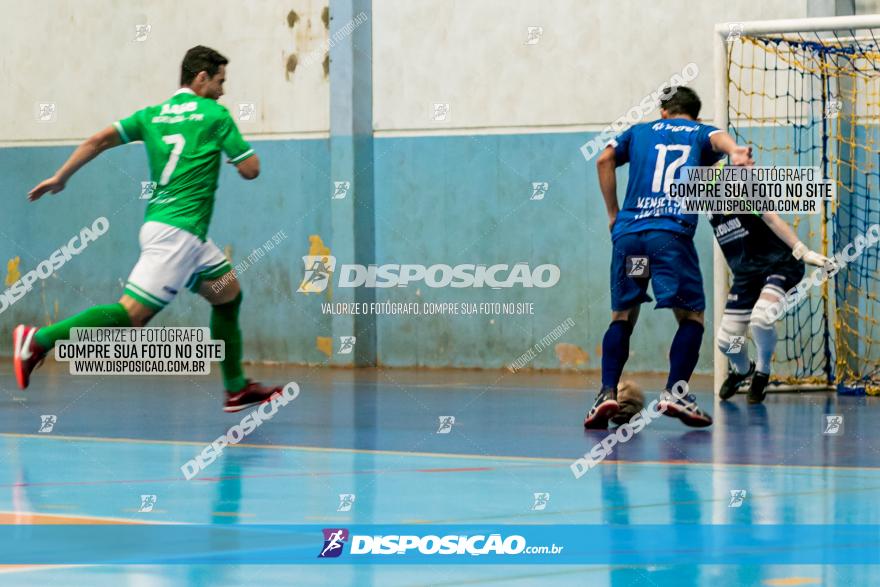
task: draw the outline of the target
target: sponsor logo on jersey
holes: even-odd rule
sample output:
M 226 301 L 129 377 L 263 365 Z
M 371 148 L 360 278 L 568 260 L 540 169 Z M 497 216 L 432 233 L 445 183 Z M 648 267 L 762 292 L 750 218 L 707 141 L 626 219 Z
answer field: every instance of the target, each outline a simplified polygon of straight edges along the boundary
M 702 125 L 672 125 L 668 123 L 664 122 L 659 122 L 652 125 L 652 130 L 657 131 L 662 130 L 672 132 L 693 132 L 700 129 Z
M 740 219 L 734 218 L 726 222 L 715 227 L 715 233 L 716 237 L 721 237 L 735 229 L 741 228 L 742 226 Z
M 197 102 L 193 101 L 184 103 L 176 104 L 166 103 L 162 105 L 162 109 L 159 115 L 179 115 L 197 110 L 198 106 Z
M 162 104 L 162 108 L 159 115 L 153 116 L 151 120 L 152 123 L 167 123 L 172 124 L 182 122 L 186 120 L 203 120 L 205 115 L 194 112 L 198 109 L 198 102 L 192 101 L 178 104 L 168 103 Z

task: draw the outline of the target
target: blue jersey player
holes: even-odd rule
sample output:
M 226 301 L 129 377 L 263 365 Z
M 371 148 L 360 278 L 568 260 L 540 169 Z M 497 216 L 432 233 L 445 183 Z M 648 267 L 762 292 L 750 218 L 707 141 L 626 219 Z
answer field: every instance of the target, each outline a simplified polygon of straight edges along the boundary
M 610 419 L 618 424 L 628 420 L 629 414 L 623 414 L 617 400 L 617 388 L 629 351 L 629 342 L 642 303 L 652 301 L 646 290 L 650 283 L 659 308 L 672 308 L 678 323 L 669 354 L 670 369 L 665 391 L 661 393 L 658 408 L 689 426 L 702 427 L 712 425 L 711 416 L 698 407 L 692 393 L 679 397 L 670 392 L 676 382 L 689 380 L 697 362 L 704 329 L 703 322 L 705 303 L 702 278 L 693 239 L 698 216 L 681 214 L 678 203 L 667 198 L 669 188 L 683 166 L 710 166 L 727 154 L 734 165 L 752 165 L 751 148 L 738 145 L 728 133 L 697 121 L 701 104 L 696 92 L 686 87 L 669 88 L 661 107 L 661 120 L 635 125 L 624 132 L 604 150 L 597 160 L 599 181 L 609 218 L 613 246 L 611 268 L 612 321 L 604 336 L 602 346 L 602 388 L 584 422 L 586 428 L 606 428 Z M 630 166 L 626 193 L 622 208 L 618 205 L 615 169 L 626 164 Z

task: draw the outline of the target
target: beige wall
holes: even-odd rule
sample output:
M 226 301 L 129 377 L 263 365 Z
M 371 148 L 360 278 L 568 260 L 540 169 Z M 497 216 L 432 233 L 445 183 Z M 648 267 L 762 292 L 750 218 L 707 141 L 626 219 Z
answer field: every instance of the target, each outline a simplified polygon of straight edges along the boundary
M 45 140 L 54 141 L 76 140 L 143 106 L 163 100 L 177 88 L 180 62 L 187 48 L 201 43 L 215 48 L 230 59 L 226 95 L 221 101 L 236 115 L 239 102 L 255 103 L 257 116 L 253 122 L 241 123 L 243 133 L 258 134 L 327 132 L 329 125 L 329 82 L 322 65 L 327 32 L 320 15 L 328 0 L 77 0 L 73 1 L 43 0 L 0 0 L 0 36 L 4 45 L 0 57 L 0 86 L 3 98 L 0 113 L 0 142 Z M 40 102 L 56 104 L 56 122 L 37 122 L 35 112 Z M 319 56 L 308 66 L 300 65 L 291 75 L 287 70 L 289 55 L 296 54 L 302 65 L 311 50 Z M 152 28 L 144 42 L 135 42 L 135 24 L 149 24 Z M 299 18 L 293 27 L 288 26 L 288 15 L 292 9 Z
M 436 0 L 374 0 L 373 27 L 374 125 L 378 131 L 447 131 L 451 129 L 586 128 L 604 126 L 621 115 L 691 61 L 697 64 L 701 74 L 692 84 L 705 100 L 704 118 L 713 117 L 712 28 L 716 22 L 816 16 L 826 8 L 816 0 Z M 216 47 L 231 59 L 226 95 L 222 100 L 235 114 L 238 103 L 255 103 L 258 118 L 240 125 L 252 137 L 325 135 L 329 128 L 329 82 L 322 65 L 328 35 L 321 14 L 329 0 L 75 0 L 0 0 L 0 36 L 5 42 L 0 57 L 0 83 L 4 104 L 0 111 L 0 143 L 74 141 L 144 105 L 160 101 L 176 88 L 180 60 L 187 47 L 201 43 Z M 38 122 L 36 111 L 40 102 L 56 104 L 55 122 Z M 447 121 L 432 121 L 433 104 L 449 103 Z M 145 42 L 135 42 L 135 24 L 152 26 Z M 543 27 L 538 43 L 526 44 L 528 27 Z M 292 54 L 300 63 L 292 74 L 286 69 Z M 291 9 L 299 19 L 292 28 L 287 23 Z
M 691 61 L 698 64 L 701 74 L 692 84 L 705 100 L 704 117 L 712 117 L 712 29 L 717 22 L 807 17 L 807 0 L 580 0 L 374 0 L 374 126 L 378 130 L 521 127 L 530 126 L 603 125 L 615 119 Z M 433 103 L 450 103 L 448 120 L 439 124 L 430 120 Z M 538 44 L 526 45 L 527 27 L 543 26 L 543 34 Z

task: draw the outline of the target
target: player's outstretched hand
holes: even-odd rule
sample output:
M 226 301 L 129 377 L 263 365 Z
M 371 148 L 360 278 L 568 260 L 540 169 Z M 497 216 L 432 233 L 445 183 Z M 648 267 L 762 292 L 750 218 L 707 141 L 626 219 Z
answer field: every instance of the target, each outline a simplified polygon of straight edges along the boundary
M 731 163 L 736 166 L 753 166 L 755 162 L 752 156 L 752 147 L 748 146 L 737 146 L 731 155 Z
M 809 250 L 804 253 L 802 260 L 807 264 L 818 267 L 823 267 L 834 264 L 833 260 L 812 250 Z
M 66 183 L 56 176 L 53 176 L 41 182 L 30 191 L 27 196 L 29 201 L 35 201 L 44 195 L 48 192 L 56 194 L 63 190 Z
M 825 256 L 810 249 L 803 242 L 799 241 L 792 247 L 792 254 L 796 259 L 801 260 L 807 264 L 819 267 L 829 267 L 830 269 L 837 268 L 836 261 Z

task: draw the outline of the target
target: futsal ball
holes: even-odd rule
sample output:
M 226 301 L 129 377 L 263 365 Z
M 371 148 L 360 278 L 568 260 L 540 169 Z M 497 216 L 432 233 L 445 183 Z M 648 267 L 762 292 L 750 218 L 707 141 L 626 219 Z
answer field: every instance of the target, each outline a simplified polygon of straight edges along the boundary
M 617 425 L 628 423 L 630 419 L 644 407 L 644 394 L 642 389 L 636 382 L 629 380 L 624 380 L 618 386 L 618 402 L 620 409 L 616 415 L 612 418 L 612 422 Z

